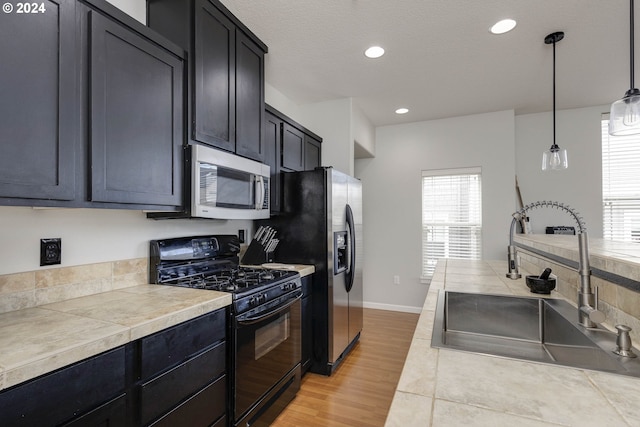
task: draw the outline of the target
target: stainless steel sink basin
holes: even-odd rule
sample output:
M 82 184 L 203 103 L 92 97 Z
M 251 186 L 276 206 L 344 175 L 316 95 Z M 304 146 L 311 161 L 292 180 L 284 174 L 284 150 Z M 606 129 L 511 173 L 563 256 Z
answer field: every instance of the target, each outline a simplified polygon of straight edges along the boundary
M 554 364 L 640 377 L 640 358 L 633 359 L 617 356 L 612 351 L 616 346 L 616 334 L 600 328 L 585 328 L 577 324 L 578 316 L 577 309 L 566 301 L 554 299 L 440 291 L 432 337 L 432 346 L 538 362 Z

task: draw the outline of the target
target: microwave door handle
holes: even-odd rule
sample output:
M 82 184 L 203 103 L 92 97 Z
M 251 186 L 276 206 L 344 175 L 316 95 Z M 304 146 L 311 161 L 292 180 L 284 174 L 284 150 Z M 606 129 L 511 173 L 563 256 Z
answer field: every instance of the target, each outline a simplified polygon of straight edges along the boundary
M 256 202 L 255 209 L 257 210 L 261 209 L 264 202 L 264 178 L 261 176 L 256 176 L 256 182 L 255 180 L 256 186 L 255 190 L 256 192 Z

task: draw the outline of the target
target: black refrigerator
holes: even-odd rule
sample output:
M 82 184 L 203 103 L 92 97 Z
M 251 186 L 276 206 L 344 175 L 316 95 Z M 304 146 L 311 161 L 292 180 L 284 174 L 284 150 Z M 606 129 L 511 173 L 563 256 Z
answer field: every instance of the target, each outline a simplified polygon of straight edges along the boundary
M 322 167 L 311 171 L 283 173 L 283 214 L 264 222 L 274 226 L 278 232 L 280 243 L 275 254 L 275 260 L 284 263 L 313 264 L 316 269 L 313 279 L 311 298 L 313 325 L 313 343 L 311 371 L 330 376 L 359 339 L 363 323 L 362 241 L 362 186 L 359 180 L 329 167 Z

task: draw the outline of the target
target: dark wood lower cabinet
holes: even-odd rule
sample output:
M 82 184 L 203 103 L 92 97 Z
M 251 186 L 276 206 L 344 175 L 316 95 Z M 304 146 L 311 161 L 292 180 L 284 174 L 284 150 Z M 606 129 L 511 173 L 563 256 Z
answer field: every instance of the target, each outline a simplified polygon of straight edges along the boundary
M 302 291 L 303 291 L 301 303 L 301 326 L 302 330 L 301 337 L 301 372 L 303 376 L 310 368 L 312 360 L 313 342 L 312 338 L 313 330 L 312 307 L 311 303 L 312 277 L 314 276 L 306 276 L 301 279 L 302 283 Z
M 134 387 L 139 406 L 139 425 L 207 427 L 226 415 L 227 403 L 227 382 L 226 309 L 220 309 L 143 338 L 139 342 L 140 378 Z
M 142 426 L 186 426 L 193 427 L 226 426 L 227 414 L 227 382 L 226 309 L 220 309 L 114 349 L 92 357 L 0 392 L 0 427 L 38 427 L 61 426 L 69 427 Z
M 0 423 L 3 427 L 22 426 L 54 426 L 74 421 L 77 417 L 89 413 L 93 410 L 120 398 L 126 392 L 125 355 L 125 347 L 119 347 L 22 384 L 0 392 Z M 103 414 L 98 417 L 105 419 L 108 415 Z M 101 425 L 88 423 L 83 425 Z
M 126 426 L 130 424 L 127 414 L 127 409 L 126 404 L 127 396 L 124 394 L 102 405 L 86 414 L 79 417 L 70 422 L 64 424 L 64 427 L 107 427 Z
M 224 384 L 225 363 L 226 347 L 224 341 L 165 373 L 142 385 L 140 404 L 142 425 L 146 425 L 157 418 L 165 415 L 169 409 L 179 406 L 180 402 L 206 389 L 212 379 L 221 379 Z M 209 419 L 209 425 L 224 413 L 225 403 L 224 394 L 222 394 L 221 411 L 217 412 L 210 408 L 202 416 Z
M 208 427 L 212 425 L 226 426 L 227 417 L 225 413 L 226 391 L 226 376 L 222 376 L 199 392 L 194 395 L 179 405 L 161 418 L 150 425 L 154 427 L 173 427 L 178 426 L 201 427 Z

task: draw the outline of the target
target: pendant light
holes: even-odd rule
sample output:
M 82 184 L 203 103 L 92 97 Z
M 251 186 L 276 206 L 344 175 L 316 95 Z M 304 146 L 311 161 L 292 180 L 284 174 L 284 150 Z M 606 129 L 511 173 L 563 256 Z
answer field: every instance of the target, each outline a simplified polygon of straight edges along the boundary
M 561 149 L 556 143 L 556 85 L 555 78 L 556 74 L 555 69 L 556 58 L 555 51 L 555 45 L 564 38 L 564 32 L 555 32 L 546 36 L 544 40 L 545 44 L 553 44 L 553 143 L 549 149 L 543 153 L 542 164 L 542 171 L 567 169 L 568 163 L 567 153 L 566 149 Z
M 630 0 L 630 88 L 625 94 L 623 98 L 614 102 L 611 106 L 609 124 L 609 134 L 614 135 L 631 135 L 640 133 L 640 90 L 634 87 L 634 0 Z

